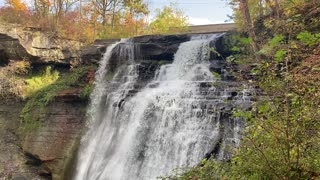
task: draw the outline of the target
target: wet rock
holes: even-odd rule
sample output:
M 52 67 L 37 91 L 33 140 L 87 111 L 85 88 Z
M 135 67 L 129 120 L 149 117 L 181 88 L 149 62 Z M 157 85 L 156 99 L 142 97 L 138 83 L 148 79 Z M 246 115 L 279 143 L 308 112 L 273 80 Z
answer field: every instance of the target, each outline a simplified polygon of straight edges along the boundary
M 190 36 L 188 35 L 169 35 L 165 36 L 161 35 L 151 35 L 147 36 L 142 36 L 133 38 L 132 40 L 139 48 L 139 55 L 141 59 L 154 60 L 167 60 L 172 61 L 175 53 L 177 51 L 180 44 L 189 40 L 190 40 Z
M 120 39 L 112 39 L 104 40 L 98 39 L 100 40 L 96 40 L 92 45 L 86 46 L 82 48 L 80 53 L 81 58 L 81 62 L 84 64 L 89 64 L 96 63 L 96 64 L 100 61 L 108 46 L 118 41 L 120 41 Z

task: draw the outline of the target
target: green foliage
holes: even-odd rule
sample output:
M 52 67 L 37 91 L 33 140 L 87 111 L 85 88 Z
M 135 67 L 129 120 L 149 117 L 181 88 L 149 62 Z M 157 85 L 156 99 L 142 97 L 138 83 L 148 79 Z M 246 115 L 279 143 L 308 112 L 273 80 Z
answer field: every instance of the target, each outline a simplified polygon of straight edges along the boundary
M 39 122 L 39 118 L 37 117 L 35 112 L 39 111 L 43 111 L 48 104 L 53 101 L 56 96 L 63 90 L 81 86 L 82 81 L 84 76 L 88 71 L 88 70 L 92 68 L 91 66 L 86 66 L 84 67 L 80 67 L 70 70 L 70 72 L 62 75 L 53 83 L 47 86 L 44 86 L 33 93 L 29 98 L 21 113 L 22 119 L 22 127 L 21 125 L 22 130 L 30 130 L 29 127 L 38 127 Z M 85 86 L 82 92 L 82 97 L 87 98 L 92 88 Z M 38 125 L 36 126 L 32 124 Z
M 285 35 L 277 35 L 275 36 L 267 42 L 259 52 L 259 53 L 264 55 L 271 56 L 276 52 L 279 47 L 281 47 L 281 44 L 285 43 L 283 42 L 285 37 L 283 36 Z M 282 55 L 280 54 L 277 55 L 280 56 Z M 281 53 L 283 52 L 278 52 Z M 282 57 L 278 57 L 280 58 Z
M 59 72 L 55 70 L 53 71 L 51 66 L 47 66 L 44 72 L 39 75 L 31 77 L 30 79 L 26 79 L 26 85 L 24 89 L 24 97 L 26 97 L 30 96 L 41 89 L 42 89 L 54 83 L 59 77 Z
M 183 168 L 177 169 L 174 171 L 175 175 L 167 177 L 162 177 L 159 179 L 166 180 L 193 180 L 197 179 L 206 180 L 218 180 L 223 179 L 225 178 L 226 170 L 228 170 L 229 166 L 228 164 L 215 161 L 216 160 L 203 160 L 200 165 L 197 166 L 192 168 Z
M 220 74 L 216 72 L 212 72 L 213 76 L 218 79 L 221 79 L 221 75 Z
M 90 97 L 90 95 L 93 90 L 93 84 L 92 83 L 85 85 L 85 86 L 80 92 L 80 98 L 83 100 L 88 100 Z
M 248 120 L 252 117 L 252 112 L 248 111 L 234 111 L 233 114 L 234 117 L 240 117 L 245 119 Z
M 274 100 L 271 102 L 267 102 L 257 107 L 258 111 L 248 124 L 248 127 L 244 135 L 241 147 L 236 153 L 232 161 L 232 167 L 229 175 L 231 179 L 309 179 L 320 172 L 320 166 L 319 161 L 320 155 L 317 153 L 319 145 L 319 141 L 318 132 L 313 130 L 319 129 L 319 122 L 317 122 L 320 114 L 316 110 L 314 104 L 307 102 L 301 97 L 289 94 L 287 99 L 288 103 L 283 104 L 281 99 Z
M 224 60 L 226 59 L 213 47 L 211 48 L 209 48 L 209 52 L 212 52 L 219 57 L 220 57 Z
M 188 30 L 186 28 L 188 24 L 188 20 L 181 10 L 177 8 L 176 4 L 172 4 L 169 6 L 165 6 L 162 10 L 158 9 L 156 11 L 156 15 L 155 19 L 151 22 L 149 26 L 149 30 L 151 34 L 158 34 L 156 33 L 167 34 L 181 32 Z
M 277 51 L 275 55 L 275 61 L 279 63 L 282 61 L 283 61 L 284 58 L 287 53 L 287 51 L 281 49 Z
M 309 46 L 313 46 L 319 44 L 320 44 L 320 33 L 312 34 L 309 32 L 302 32 L 297 35 L 297 39 L 301 41 L 306 45 Z

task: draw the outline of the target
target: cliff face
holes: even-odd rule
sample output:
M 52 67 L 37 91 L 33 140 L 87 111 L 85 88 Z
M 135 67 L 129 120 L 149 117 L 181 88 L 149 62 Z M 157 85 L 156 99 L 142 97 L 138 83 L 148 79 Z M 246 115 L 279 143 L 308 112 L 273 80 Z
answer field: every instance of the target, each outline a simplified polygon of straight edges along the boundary
M 33 129 L 28 132 L 21 133 L 19 129 L 20 121 L 20 114 L 24 103 L 4 104 L 0 105 L 0 177 L 5 177 L 9 178 L 18 177 L 24 177 L 28 179 L 63 179 L 66 174 L 69 164 L 73 160 L 79 141 L 81 135 L 81 131 L 84 127 L 85 111 L 86 103 L 74 101 L 70 102 L 63 100 L 57 100 L 41 111 L 34 112 L 34 116 L 39 118 L 42 124 L 39 128 Z M 64 98 L 62 95 L 56 99 Z
M 19 116 L 24 103 L 17 103 L 13 104 L 0 104 L 0 178 L 7 178 L 24 177 L 30 179 L 42 179 L 38 174 L 36 169 L 30 168 L 27 163 L 29 159 L 24 153 L 21 147 L 21 139 L 18 134 L 18 131 L 20 120 Z
M 25 106 L 25 102 L 13 101 L 9 104 L 4 102 L 0 103 L 0 177 L 11 178 L 19 177 L 23 179 L 69 179 L 75 159 L 77 150 L 83 130 L 85 130 L 85 117 L 88 101 L 83 101 L 80 97 L 80 90 L 75 87 L 63 90 L 57 94 L 53 101 L 43 108 L 36 108 L 32 110 L 32 115 L 33 119 L 42 124 L 36 128 L 26 131 L 21 131 L 21 110 Z M 81 43 L 69 40 L 57 39 L 36 29 L 1 24 L 0 27 L 0 66 L 5 66 L 11 60 L 20 60 L 24 59 L 30 62 L 34 66 L 45 64 L 50 64 L 68 67 L 75 65 L 86 66 L 98 62 L 101 58 L 106 48 L 117 40 L 98 40 L 92 45 L 84 48 L 80 48 Z M 153 78 L 156 70 L 163 63 L 171 63 L 175 53 L 178 49 L 180 43 L 190 40 L 190 35 L 170 35 L 168 36 L 145 36 L 133 38 L 132 41 L 139 49 L 138 58 L 140 63 L 139 68 L 139 76 L 142 86 Z M 231 80 L 233 79 L 228 72 L 223 70 L 227 67 L 226 63 L 220 60 L 211 61 L 212 65 L 211 70 L 221 75 L 222 80 Z M 121 57 L 120 47 L 114 52 L 110 61 L 111 65 L 110 67 L 114 70 L 125 62 L 125 57 Z M 84 78 L 90 79 L 94 78 L 94 72 L 88 72 Z M 217 58 L 213 53 L 212 60 Z M 137 93 L 133 89 L 132 94 Z M 232 98 L 232 91 L 229 96 Z
M 79 55 L 80 51 L 81 43 L 76 41 L 58 38 L 53 35 L 40 31 L 40 29 L 23 27 L 16 25 L 0 23 L 0 65 L 6 63 L 10 60 L 18 60 L 27 59 L 35 63 L 41 64 L 48 63 L 66 64 L 70 64 L 74 63 L 79 60 Z

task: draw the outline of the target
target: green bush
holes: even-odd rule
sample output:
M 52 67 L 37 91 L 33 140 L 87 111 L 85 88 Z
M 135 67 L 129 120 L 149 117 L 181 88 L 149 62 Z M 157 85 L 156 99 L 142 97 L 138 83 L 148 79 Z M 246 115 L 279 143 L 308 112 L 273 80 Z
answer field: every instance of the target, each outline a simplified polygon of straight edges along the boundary
M 28 127 L 34 128 L 39 126 L 34 126 L 31 124 L 37 124 L 38 118 L 32 113 L 36 110 L 42 111 L 48 104 L 54 100 L 58 93 L 66 89 L 77 87 L 79 88 L 83 88 L 82 93 L 82 97 L 89 97 L 89 93 L 91 92 L 91 87 L 87 87 L 84 81 L 84 77 L 90 68 L 94 68 L 91 66 L 87 66 L 85 67 L 81 67 L 73 69 L 69 72 L 62 75 L 53 83 L 43 87 L 39 89 L 29 96 L 29 98 L 21 113 L 23 123 L 21 128 L 24 130 L 29 130 Z
M 320 44 L 320 33 L 314 34 L 309 33 L 311 32 L 302 32 L 297 35 L 297 39 L 301 41 L 306 45 L 310 47 L 311 47 L 315 45 Z
M 55 70 L 53 71 L 51 67 L 49 66 L 47 66 L 44 73 L 41 73 L 41 74 L 30 78 L 25 80 L 26 82 L 26 86 L 23 93 L 24 97 L 26 97 L 30 96 L 41 89 L 42 89 L 56 82 L 59 77 L 59 72 Z

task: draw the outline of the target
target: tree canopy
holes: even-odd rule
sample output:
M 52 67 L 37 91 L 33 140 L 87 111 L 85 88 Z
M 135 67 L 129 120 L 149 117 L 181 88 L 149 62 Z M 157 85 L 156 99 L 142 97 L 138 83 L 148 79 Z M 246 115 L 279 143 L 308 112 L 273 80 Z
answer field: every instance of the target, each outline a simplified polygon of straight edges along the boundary
M 187 19 L 182 10 L 178 9 L 177 5 L 166 6 L 162 9 L 157 9 L 156 17 L 151 22 L 147 22 L 150 15 L 149 6 L 144 0 L 55 0 L 32 0 L 32 4 L 27 5 L 20 0 L 7 0 L 6 6 L 0 8 L 0 19 L 7 22 L 24 24 L 26 26 L 34 26 L 57 35 L 72 39 L 90 42 L 97 38 L 121 38 L 153 33 L 176 33 L 183 30 L 187 24 Z

